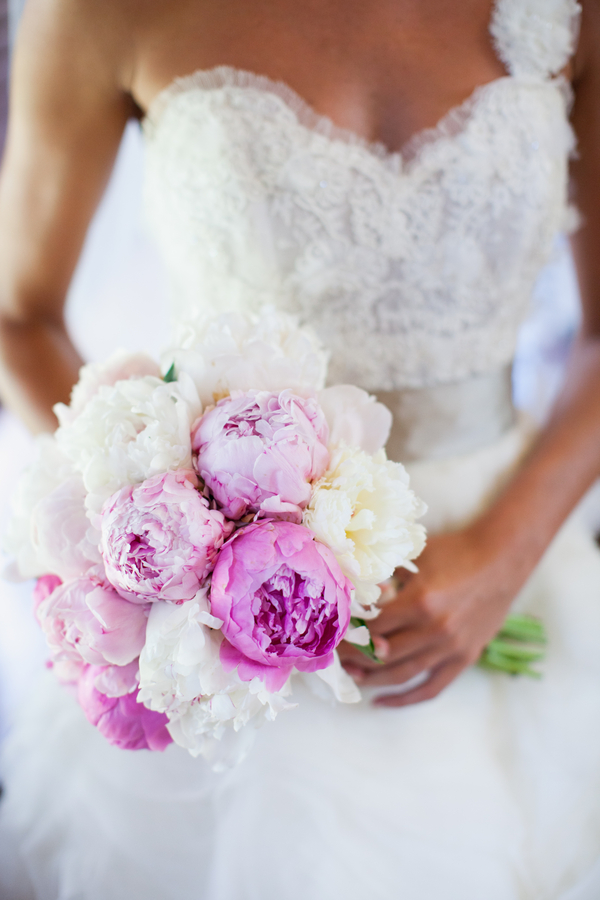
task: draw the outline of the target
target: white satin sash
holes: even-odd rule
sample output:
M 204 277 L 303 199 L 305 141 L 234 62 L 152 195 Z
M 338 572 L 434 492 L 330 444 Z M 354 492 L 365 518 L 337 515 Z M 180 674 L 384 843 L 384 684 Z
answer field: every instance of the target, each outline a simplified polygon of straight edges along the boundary
M 377 393 L 377 398 L 389 408 L 393 415 L 393 425 L 386 448 L 389 458 L 402 463 L 417 460 L 441 459 L 470 452 L 501 437 L 515 423 L 516 415 L 512 399 L 512 368 L 510 365 L 498 370 L 459 381 L 420 388 L 413 388 Z

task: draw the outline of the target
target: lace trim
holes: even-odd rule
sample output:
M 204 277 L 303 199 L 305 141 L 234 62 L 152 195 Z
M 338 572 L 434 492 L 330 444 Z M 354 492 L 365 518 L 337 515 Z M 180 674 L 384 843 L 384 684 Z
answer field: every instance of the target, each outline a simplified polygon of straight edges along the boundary
M 300 124 L 332 140 L 339 140 L 352 145 L 357 145 L 369 150 L 373 154 L 382 158 L 398 154 L 388 150 L 383 143 L 370 141 L 351 130 L 337 125 L 328 117 L 319 113 L 292 88 L 282 81 L 234 67 L 223 65 L 206 70 L 201 69 L 176 79 L 155 97 L 149 107 L 146 118 L 155 126 L 166 108 L 178 94 L 196 90 L 217 90 L 227 87 L 256 90 L 273 94 L 279 97 L 294 114 Z
M 501 76 L 477 87 L 462 103 L 450 109 L 434 126 L 423 129 L 414 135 L 398 151 L 392 151 L 381 142 L 370 141 L 353 131 L 337 125 L 327 116 L 319 113 L 292 88 L 284 82 L 274 80 L 266 76 L 228 66 L 220 66 L 207 70 L 199 70 L 189 75 L 177 78 L 154 98 L 149 107 L 143 124 L 148 134 L 157 127 L 165 110 L 178 95 L 195 90 L 217 90 L 229 87 L 254 90 L 277 96 L 294 115 L 299 125 L 328 139 L 360 147 L 381 160 L 400 168 L 405 164 L 414 161 L 426 146 L 448 138 L 453 138 L 463 130 L 483 96 L 500 84 L 513 79 L 512 75 Z
M 517 77 L 529 76 L 549 78 L 561 72 L 575 51 L 579 33 L 581 6 L 579 0 L 496 0 L 490 29 L 496 52 L 511 74 Z

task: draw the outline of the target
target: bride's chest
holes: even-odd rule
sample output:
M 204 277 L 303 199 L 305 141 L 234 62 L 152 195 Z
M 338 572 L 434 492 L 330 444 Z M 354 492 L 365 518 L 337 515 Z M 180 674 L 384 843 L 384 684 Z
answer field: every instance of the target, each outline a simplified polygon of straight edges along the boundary
M 494 48 L 489 29 L 495 0 L 465 0 L 457 6 L 435 0 L 374 0 L 367 4 L 350 0 L 308 0 L 300 6 L 293 0 L 206 0 L 193 4 L 178 1 L 169 5 L 168 16 L 160 3 L 154 16 L 148 12 L 149 25 L 137 37 L 138 48 L 132 91 L 141 109 L 147 109 L 161 89 L 185 73 L 211 69 L 223 64 L 238 70 L 259 72 L 292 86 L 315 110 L 369 140 L 381 140 L 391 151 L 401 148 L 411 136 L 436 123 L 450 109 L 461 103 L 475 88 L 507 73 Z
M 391 153 L 380 145 L 369 144 L 319 116 L 287 87 L 247 73 L 223 68 L 192 76 L 164 97 L 155 124 L 148 122 L 148 195 L 160 228 L 175 228 L 207 261 L 230 258 L 232 241 L 282 274 L 307 261 L 312 241 L 319 255 L 338 252 L 341 245 L 369 251 L 386 260 L 415 258 L 421 266 L 428 255 L 455 267 L 466 252 L 471 261 L 491 254 L 495 264 L 516 263 L 546 227 L 559 228 L 566 185 L 566 162 L 574 139 L 566 117 L 566 96 L 558 83 L 501 78 L 477 90 L 467 101 L 444 117 L 437 126 L 418 135 L 401 153 Z

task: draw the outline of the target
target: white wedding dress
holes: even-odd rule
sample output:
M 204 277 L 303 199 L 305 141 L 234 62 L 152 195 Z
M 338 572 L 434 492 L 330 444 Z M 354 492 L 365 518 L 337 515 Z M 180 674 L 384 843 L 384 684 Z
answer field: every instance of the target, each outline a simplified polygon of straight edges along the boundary
M 403 709 L 335 705 L 297 686 L 298 707 L 262 728 L 246 761 L 220 775 L 173 744 L 163 755 L 114 749 L 88 724 L 74 700 L 48 676 L 8 741 L 6 791 L 0 809 L 0 895 L 3 900 L 496 900 L 597 900 L 600 896 L 600 553 L 575 514 L 564 526 L 515 604 L 543 617 L 551 640 L 541 682 L 468 670 L 434 701 Z M 573 50 L 579 9 L 576 0 L 497 0 L 491 30 L 506 71 L 397 154 L 366 143 L 316 114 L 286 86 L 225 67 L 180 79 L 157 99 L 146 118 L 148 208 L 172 276 L 177 341 L 186 341 L 186 322 L 218 309 L 257 309 L 266 302 L 295 313 L 318 332 L 331 350 L 331 381 L 355 383 L 385 397 L 398 414 L 389 453 L 408 462 L 415 489 L 428 501 L 431 530 L 459 527 L 483 509 L 517 461 L 529 438 L 513 418 L 507 391 L 507 369 L 537 273 L 549 256 L 555 235 L 574 220 L 566 202 L 567 159 L 575 144 L 567 118 L 569 91 L 559 74 Z

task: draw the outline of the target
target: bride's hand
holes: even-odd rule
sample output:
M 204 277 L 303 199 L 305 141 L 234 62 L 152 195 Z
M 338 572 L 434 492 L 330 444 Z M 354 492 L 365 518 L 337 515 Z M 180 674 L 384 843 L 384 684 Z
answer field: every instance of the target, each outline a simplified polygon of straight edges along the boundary
M 400 694 L 378 698 L 375 703 L 388 706 L 402 706 L 433 698 L 465 668 L 476 661 L 484 647 L 500 629 L 511 603 L 523 582 L 522 567 L 480 533 L 476 525 L 455 533 L 430 537 L 426 548 L 418 559 L 419 573 L 412 574 L 403 569 L 396 571 L 401 587 L 395 597 L 384 605 L 378 618 L 368 623 L 374 639 L 376 652 L 382 663 L 372 662 L 354 646 L 345 641 L 339 647 L 340 656 L 347 671 L 364 687 L 400 685 L 424 672 L 431 673 L 425 682 Z

